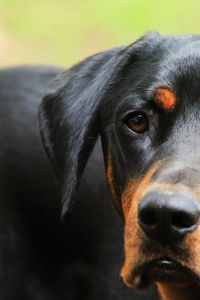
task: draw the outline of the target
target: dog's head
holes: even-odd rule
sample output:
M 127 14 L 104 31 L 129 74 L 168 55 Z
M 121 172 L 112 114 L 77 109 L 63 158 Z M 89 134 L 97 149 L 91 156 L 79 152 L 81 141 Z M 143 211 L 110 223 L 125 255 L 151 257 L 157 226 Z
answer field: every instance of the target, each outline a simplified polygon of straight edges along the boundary
M 95 55 L 76 65 L 57 78 L 51 91 L 44 99 L 40 108 L 40 121 L 42 135 L 46 150 L 62 184 L 63 215 L 67 213 L 73 205 L 78 182 L 97 137 L 100 133 L 102 141 L 108 184 L 115 207 L 125 220 L 125 261 L 122 271 L 122 276 L 127 285 L 136 287 L 140 289 L 148 287 L 152 281 L 161 282 L 182 286 L 194 281 L 200 282 L 200 227 L 198 226 L 200 218 L 200 80 L 200 36 L 182 36 L 162 37 L 158 34 L 150 33 L 127 47 L 120 47 Z

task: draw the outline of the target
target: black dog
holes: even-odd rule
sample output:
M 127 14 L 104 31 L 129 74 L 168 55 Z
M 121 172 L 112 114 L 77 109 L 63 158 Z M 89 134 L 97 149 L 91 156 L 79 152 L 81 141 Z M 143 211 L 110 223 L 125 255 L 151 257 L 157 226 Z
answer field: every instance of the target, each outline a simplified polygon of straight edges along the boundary
M 120 268 L 123 262 L 123 233 L 121 221 L 114 212 L 109 202 L 104 175 L 103 160 L 99 143 L 93 153 L 87 167 L 80 186 L 76 208 L 67 222 L 60 222 L 60 188 L 42 148 L 37 119 L 37 110 L 49 82 L 56 74 L 63 70 L 43 67 L 27 68 L 0 70 L 0 94 L 1 108 L 0 112 L 1 130 L 0 172 L 1 176 L 0 229 L 0 300 L 28 299 L 35 300 L 103 300 L 155 299 L 155 292 L 142 295 L 135 293 L 133 289 L 128 289 L 119 277 Z M 81 68 L 92 69 L 86 76 L 80 75 L 80 87 L 77 86 L 76 92 L 80 94 L 80 89 L 85 93 L 84 85 L 91 80 L 95 80 L 98 72 L 97 64 L 103 70 L 105 60 L 114 58 L 118 51 L 117 49 L 112 52 L 98 56 L 83 64 Z M 77 110 L 80 125 L 83 129 L 87 122 L 86 115 L 79 113 L 79 104 L 74 102 L 75 108 L 71 104 L 72 113 L 68 117 L 75 120 Z M 72 156 L 79 150 L 75 145 L 68 149 L 68 154 L 69 163 L 76 164 L 78 159 Z M 79 138 L 78 123 L 73 125 L 78 137 L 73 135 L 65 137 L 67 141 Z M 62 138 L 62 130 L 51 134 L 59 143 L 63 143 Z M 62 149 L 58 146 L 55 151 L 62 156 Z M 93 141 L 93 136 L 87 134 L 87 141 Z M 57 112 L 58 121 L 62 123 L 61 114 Z M 76 76 L 75 70 L 70 70 L 70 76 Z M 43 119 L 41 127 L 49 126 Z M 52 111 L 49 105 L 47 109 L 50 117 Z M 44 135 L 46 142 L 49 135 Z M 59 86 L 57 79 L 54 83 Z M 91 96 L 98 92 L 98 85 L 96 91 Z M 105 68 L 105 77 L 108 70 Z M 57 117 L 55 113 L 52 117 Z
M 200 36 L 188 36 L 162 37 L 157 34 L 149 34 L 132 45 L 111 50 L 91 57 L 62 74 L 43 101 L 40 110 L 40 118 L 41 130 L 46 150 L 62 185 L 62 216 L 66 215 L 73 206 L 80 177 L 99 133 L 101 135 L 108 182 L 114 205 L 125 221 L 125 261 L 121 274 L 126 284 L 141 289 L 149 287 L 152 282 L 157 282 L 162 298 L 167 300 L 184 299 L 200 299 L 200 258 L 200 231 L 199 226 L 200 214 L 199 193 L 200 157 L 198 150 L 200 143 L 199 135 L 200 125 Z M 98 207 L 96 213 L 91 209 L 97 199 L 90 200 L 90 192 L 98 190 L 99 170 L 95 164 L 90 172 L 93 181 L 92 185 L 87 186 L 87 197 L 82 189 L 78 197 L 87 198 L 81 209 L 81 214 L 74 226 L 78 226 L 79 218 L 92 219 L 81 244 L 79 229 L 70 243 L 76 244 L 79 254 L 84 251 L 89 263 L 95 261 L 103 274 L 108 274 L 108 268 L 114 265 L 119 258 L 118 245 L 114 241 L 107 222 L 111 217 L 107 210 L 103 212 L 107 217 L 103 220 Z M 103 232 L 111 239 L 113 251 L 99 240 Z M 100 189 L 97 194 L 102 206 L 105 195 Z M 94 244 L 99 243 L 99 253 L 90 250 Z M 94 235 L 93 226 L 98 223 L 99 223 Z M 87 246 L 90 239 L 91 245 Z

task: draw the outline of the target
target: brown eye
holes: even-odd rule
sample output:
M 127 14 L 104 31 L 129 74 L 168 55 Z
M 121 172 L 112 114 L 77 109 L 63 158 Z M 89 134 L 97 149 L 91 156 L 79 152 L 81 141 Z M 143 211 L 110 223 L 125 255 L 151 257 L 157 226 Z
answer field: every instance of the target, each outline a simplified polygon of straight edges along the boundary
M 139 112 L 135 112 L 127 117 L 125 121 L 126 125 L 133 131 L 137 133 L 143 133 L 148 130 L 149 126 L 149 123 L 148 118 L 145 113 Z

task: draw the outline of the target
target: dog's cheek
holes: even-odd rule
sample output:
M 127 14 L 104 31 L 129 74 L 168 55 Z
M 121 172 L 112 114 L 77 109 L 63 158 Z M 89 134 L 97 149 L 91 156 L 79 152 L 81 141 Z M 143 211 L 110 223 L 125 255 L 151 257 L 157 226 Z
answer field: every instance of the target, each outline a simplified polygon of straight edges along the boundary
M 109 153 L 107 158 L 106 167 L 106 176 L 109 190 L 110 190 L 111 195 L 113 203 L 115 207 L 119 214 L 121 214 L 121 205 L 118 194 L 117 189 L 114 178 L 113 169 L 113 165 L 111 153 Z
M 124 242 L 125 256 L 125 260 L 124 264 L 122 268 L 121 274 L 124 281 L 130 288 L 130 286 L 134 286 L 136 285 L 135 281 L 136 279 L 133 275 L 133 271 L 135 268 L 137 264 L 141 259 L 141 255 L 139 250 L 142 244 L 143 240 L 143 235 L 141 230 L 138 224 L 137 218 L 138 212 L 138 201 L 133 201 L 132 200 L 130 209 L 125 220 Z
M 128 185 L 123 194 L 122 199 L 122 207 L 125 221 L 127 219 L 131 209 L 132 205 L 136 205 L 138 208 L 139 202 L 142 199 L 146 192 L 149 187 L 151 186 L 152 182 L 152 178 L 154 174 L 160 166 L 160 162 L 155 162 L 150 169 L 142 179 L 139 178 L 135 179 L 133 178 Z M 137 215 L 136 218 L 137 220 Z
M 129 213 L 131 209 L 131 207 L 135 205 L 134 200 L 134 196 L 136 192 L 138 184 L 139 183 L 135 180 L 132 180 L 130 184 L 129 184 L 122 197 L 122 208 L 124 216 L 125 224 L 129 216 Z
M 123 279 L 125 283 L 129 286 L 135 286 L 139 283 L 134 282 L 138 278 L 134 278 L 133 271 L 139 262 L 141 263 L 143 257 L 140 252 L 141 247 L 145 240 L 144 234 L 139 226 L 138 221 L 138 209 L 139 203 L 148 188 L 152 182 L 152 177 L 159 165 L 155 163 L 146 175 L 141 181 L 133 179 L 128 186 L 123 196 L 122 203 L 123 210 L 125 222 L 124 242 L 125 252 L 125 261 L 121 273 Z
M 187 236 L 184 243 L 184 246 L 187 250 L 189 254 L 189 259 L 188 257 L 189 262 L 186 263 L 190 265 L 189 266 L 200 278 L 200 254 L 199 256 L 200 250 L 200 226 L 198 226 L 198 228 L 192 233 Z
M 185 240 L 184 242 L 184 246 L 187 250 L 189 254 L 189 267 L 193 269 L 197 275 L 198 274 L 200 278 L 200 254 L 199 256 L 200 250 L 200 224 L 199 224 L 196 230 L 190 234 L 187 235 Z M 197 186 L 194 192 L 195 195 L 197 200 L 200 202 L 200 186 Z

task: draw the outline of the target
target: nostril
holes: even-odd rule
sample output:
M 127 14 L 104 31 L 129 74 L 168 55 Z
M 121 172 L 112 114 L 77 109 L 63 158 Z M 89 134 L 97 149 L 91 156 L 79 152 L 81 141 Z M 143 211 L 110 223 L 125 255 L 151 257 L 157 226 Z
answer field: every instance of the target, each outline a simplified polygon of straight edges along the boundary
M 183 211 L 179 211 L 179 212 L 174 213 L 171 219 L 172 225 L 178 229 L 186 229 L 191 227 L 195 225 L 196 225 L 198 218 L 197 214 L 193 213 L 194 214 L 188 214 L 188 213 Z
M 157 220 L 156 214 L 154 210 L 152 209 L 144 209 L 139 211 L 139 219 L 140 223 L 144 224 L 142 225 L 152 226 L 156 224 Z

